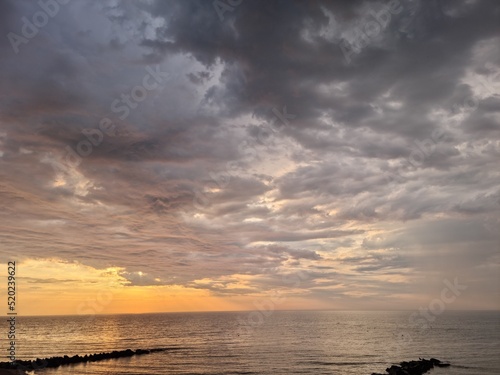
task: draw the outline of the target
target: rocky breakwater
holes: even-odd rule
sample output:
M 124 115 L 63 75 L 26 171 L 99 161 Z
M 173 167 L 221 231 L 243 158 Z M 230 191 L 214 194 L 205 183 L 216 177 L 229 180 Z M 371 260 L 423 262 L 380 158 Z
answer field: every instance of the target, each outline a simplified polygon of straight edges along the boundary
M 406 361 L 402 362 L 398 365 L 393 365 L 385 370 L 387 374 L 372 373 L 372 375 L 421 375 L 426 373 L 430 370 L 435 367 L 448 367 L 451 365 L 448 363 L 444 363 L 437 359 L 433 358 L 428 360 L 419 358 L 419 361 Z
M 38 358 L 35 360 L 17 360 L 14 362 L 0 362 L 0 369 L 13 369 L 23 371 L 28 371 L 45 368 L 53 368 L 65 365 L 75 364 L 89 362 L 93 362 L 102 360 L 129 357 L 136 355 L 140 355 L 169 350 L 173 350 L 173 348 L 167 349 L 166 347 L 146 350 L 142 349 L 133 350 L 129 349 L 120 351 L 115 351 L 104 353 L 99 353 L 81 356 L 77 355 L 70 357 L 66 355 L 61 357 L 57 356 L 43 359 Z
M 27 373 L 21 370 L 16 370 L 6 369 L 0 368 L 0 375 L 27 375 Z

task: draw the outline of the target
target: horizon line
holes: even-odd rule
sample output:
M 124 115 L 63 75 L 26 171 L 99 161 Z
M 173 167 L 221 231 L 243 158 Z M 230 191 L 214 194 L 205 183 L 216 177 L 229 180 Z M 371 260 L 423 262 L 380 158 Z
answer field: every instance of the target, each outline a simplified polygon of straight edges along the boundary
M 207 310 L 175 311 L 142 312 L 138 313 L 131 312 L 113 313 L 80 314 L 53 314 L 29 315 L 17 314 L 16 317 L 75 317 L 106 316 L 129 315 L 179 314 L 215 313 L 249 313 L 262 310 L 256 309 L 251 310 Z M 272 313 L 277 312 L 414 312 L 416 309 L 393 309 L 389 310 L 381 309 L 322 309 L 276 309 L 271 311 Z M 451 312 L 500 312 L 500 309 L 448 309 L 442 313 Z

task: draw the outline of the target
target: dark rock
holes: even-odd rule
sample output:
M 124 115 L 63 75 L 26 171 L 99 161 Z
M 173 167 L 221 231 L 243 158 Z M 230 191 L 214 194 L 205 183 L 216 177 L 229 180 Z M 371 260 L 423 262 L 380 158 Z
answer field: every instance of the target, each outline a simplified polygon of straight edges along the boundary
M 437 367 L 447 367 L 451 365 L 448 363 L 444 363 L 437 359 L 433 358 L 432 357 L 429 361 L 420 357 L 418 361 L 404 361 L 397 365 L 393 365 L 385 370 L 390 375 L 421 375 L 426 373 L 436 366 Z M 372 375 L 382 375 L 384 374 L 372 373 Z
M 65 355 L 62 357 L 52 357 L 44 359 L 37 358 L 34 360 L 19 360 L 15 362 L 0 362 L 0 369 L 16 369 L 18 368 L 29 371 L 37 369 L 48 368 L 54 368 L 59 366 L 79 363 L 92 362 L 106 359 L 110 359 L 126 357 L 130 357 L 134 355 L 140 355 L 169 350 L 166 348 L 156 348 L 150 350 L 138 349 L 135 351 L 128 349 L 121 351 L 115 351 L 107 353 L 102 353 L 86 355 L 82 356 L 76 355 L 72 357 Z

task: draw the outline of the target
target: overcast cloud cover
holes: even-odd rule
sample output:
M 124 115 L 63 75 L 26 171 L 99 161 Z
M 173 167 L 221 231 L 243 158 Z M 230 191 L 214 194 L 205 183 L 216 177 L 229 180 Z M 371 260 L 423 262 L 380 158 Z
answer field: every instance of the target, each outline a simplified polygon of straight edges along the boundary
M 317 1 L 243 0 L 216 6 L 212 1 L 72 1 L 62 5 L 32 37 L 23 36 L 23 17 L 33 22 L 33 16 L 42 9 L 36 1 L 0 1 L 0 260 L 59 259 L 101 269 L 117 266 L 129 285 L 177 285 L 206 290 L 221 296 L 258 294 L 280 290 L 332 308 L 412 308 L 439 295 L 444 280 L 457 278 L 469 288 L 455 304 L 455 308 L 500 308 L 499 278 L 500 266 L 500 4 L 497 0 L 417 1 Z M 302 275 L 293 287 L 285 281 L 292 275 Z

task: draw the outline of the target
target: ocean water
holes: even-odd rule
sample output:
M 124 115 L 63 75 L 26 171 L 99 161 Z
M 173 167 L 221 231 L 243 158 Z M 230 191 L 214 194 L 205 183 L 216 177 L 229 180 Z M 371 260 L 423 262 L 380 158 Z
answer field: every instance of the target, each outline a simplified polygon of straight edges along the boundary
M 500 374 L 500 312 L 455 312 L 447 311 L 440 315 L 427 327 L 409 323 L 410 312 L 400 312 L 276 311 L 265 314 L 255 312 L 181 313 L 129 315 L 85 316 L 18 317 L 17 328 L 19 336 L 17 354 L 18 359 L 30 359 L 64 355 L 87 354 L 127 349 L 168 347 L 174 350 L 137 356 L 35 371 L 36 375 L 90 374 L 95 375 L 196 374 L 322 374 L 359 375 L 385 371 L 386 366 L 405 360 L 434 357 L 451 362 L 452 368 L 432 370 L 432 374 Z

